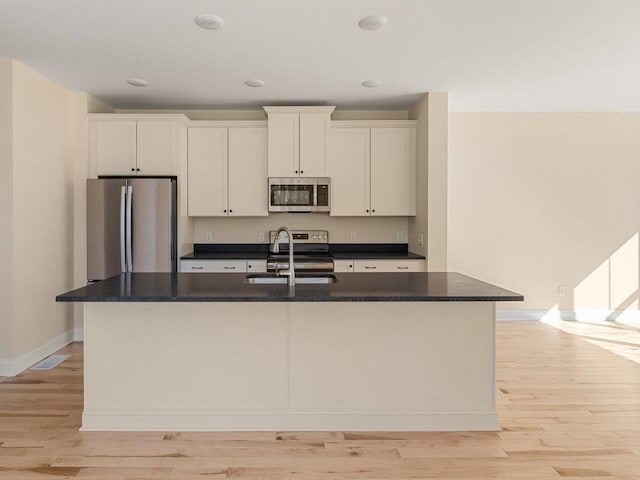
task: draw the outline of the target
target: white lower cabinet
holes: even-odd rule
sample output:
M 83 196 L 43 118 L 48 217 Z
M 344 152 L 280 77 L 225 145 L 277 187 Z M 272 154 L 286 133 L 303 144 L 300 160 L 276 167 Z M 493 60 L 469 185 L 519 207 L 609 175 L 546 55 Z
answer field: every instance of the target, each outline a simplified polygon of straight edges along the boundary
M 247 266 L 247 272 L 267 272 L 267 261 L 265 260 L 247 260 L 246 264 Z
M 226 273 L 247 272 L 247 260 L 181 260 L 181 272 L 192 272 L 196 273 L 200 272 L 221 273 Z M 266 260 L 265 262 L 265 268 L 266 266 Z
M 420 272 L 425 271 L 425 260 L 419 259 L 396 260 L 388 259 L 382 260 L 353 260 L 353 272 Z
M 354 270 L 354 261 L 352 260 L 334 260 L 334 271 L 337 272 L 353 272 Z

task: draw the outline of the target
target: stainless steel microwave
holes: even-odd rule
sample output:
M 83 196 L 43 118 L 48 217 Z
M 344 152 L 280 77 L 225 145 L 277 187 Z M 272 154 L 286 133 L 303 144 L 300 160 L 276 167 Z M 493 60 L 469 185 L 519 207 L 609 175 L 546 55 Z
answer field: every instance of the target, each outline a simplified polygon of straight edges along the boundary
M 279 178 L 271 177 L 269 180 L 269 212 L 330 212 L 330 178 L 325 178 L 277 177 Z

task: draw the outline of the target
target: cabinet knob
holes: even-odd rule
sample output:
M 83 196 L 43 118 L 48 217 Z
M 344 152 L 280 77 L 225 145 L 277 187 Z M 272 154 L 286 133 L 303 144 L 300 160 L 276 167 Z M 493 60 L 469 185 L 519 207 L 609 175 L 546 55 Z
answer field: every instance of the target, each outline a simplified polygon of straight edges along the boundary
M 136 168 L 136 171 L 140 171 L 140 168 Z
M 131 168 L 131 171 L 135 171 L 135 169 L 133 168 Z
M 373 209 L 372 212 L 375 212 L 377 210 Z
M 230 208 L 229 213 L 232 213 L 234 211 L 231 209 Z
M 369 209 L 366 209 L 366 213 L 369 213 Z
M 298 170 L 295 170 L 296 175 L 298 172 Z
M 225 209 L 222 211 L 225 213 L 228 211 Z
M 303 174 L 304 174 L 304 171 L 301 170 L 300 173 Z

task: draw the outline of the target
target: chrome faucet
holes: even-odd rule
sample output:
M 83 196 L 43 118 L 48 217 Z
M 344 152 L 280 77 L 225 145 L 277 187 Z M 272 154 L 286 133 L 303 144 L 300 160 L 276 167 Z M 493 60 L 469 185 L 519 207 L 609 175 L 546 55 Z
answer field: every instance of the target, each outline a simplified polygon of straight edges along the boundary
M 288 286 L 293 287 L 295 284 L 294 253 L 294 247 L 293 236 L 290 230 L 286 227 L 282 226 L 276 231 L 275 236 L 273 242 L 271 246 L 271 252 L 276 254 L 279 253 L 279 237 L 281 232 L 283 231 L 287 233 L 289 242 L 289 268 L 285 270 L 278 270 L 276 266 L 276 274 L 281 275 L 288 276 Z

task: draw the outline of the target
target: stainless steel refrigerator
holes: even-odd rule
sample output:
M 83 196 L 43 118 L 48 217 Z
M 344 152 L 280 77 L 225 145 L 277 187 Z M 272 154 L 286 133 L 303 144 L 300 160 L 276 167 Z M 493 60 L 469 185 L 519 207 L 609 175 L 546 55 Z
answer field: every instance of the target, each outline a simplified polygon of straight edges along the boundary
M 121 273 L 132 272 L 171 272 L 177 270 L 177 227 L 176 212 L 177 198 L 176 180 L 169 178 L 108 178 L 108 179 L 87 179 L 87 273 L 88 281 L 102 280 Z

